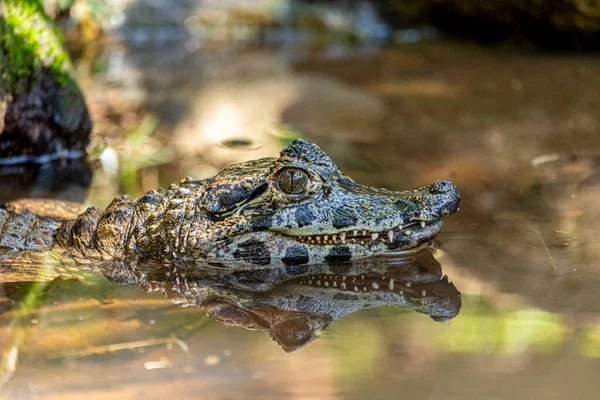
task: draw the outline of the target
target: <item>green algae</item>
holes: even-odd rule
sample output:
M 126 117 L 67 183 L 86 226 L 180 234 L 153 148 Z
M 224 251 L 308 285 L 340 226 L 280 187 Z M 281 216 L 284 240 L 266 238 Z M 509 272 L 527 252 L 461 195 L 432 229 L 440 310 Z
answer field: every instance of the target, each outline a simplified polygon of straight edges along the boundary
M 62 36 L 50 19 L 44 12 L 43 8 L 38 0 L 1 0 L 0 5 L 0 93 L 15 93 L 18 84 L 26 79 L 31 79 L 39 71 L 45 69 L 52 71 L 54 78 L 59 85 L 64 87 L 70 80 L 70 64 L 69 57 L 62 45 Z

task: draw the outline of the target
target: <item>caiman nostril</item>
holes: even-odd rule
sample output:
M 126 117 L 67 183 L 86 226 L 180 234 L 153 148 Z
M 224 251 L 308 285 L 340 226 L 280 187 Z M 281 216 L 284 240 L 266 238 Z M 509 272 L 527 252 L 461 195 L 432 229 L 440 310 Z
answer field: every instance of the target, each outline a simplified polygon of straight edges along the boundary
M 450 181 L 444 180 L 436 180 L 431 186 L 431 192 L 444 193 L 449 191 L 456 187 L 452 184 Z

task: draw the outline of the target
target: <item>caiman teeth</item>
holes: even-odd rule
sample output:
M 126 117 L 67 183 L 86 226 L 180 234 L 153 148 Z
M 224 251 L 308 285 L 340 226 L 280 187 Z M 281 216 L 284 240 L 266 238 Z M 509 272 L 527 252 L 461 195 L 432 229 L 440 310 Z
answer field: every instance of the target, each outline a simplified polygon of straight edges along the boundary
M 303 243 L 322 245 L 343 245 L 347 244 L 347 237 L 352 234 L 354 239 L 348 239 L 349 244 L 360 244 L 364 246 L 371 245 L 379 240 L 392 244 L 397 234 L 403 234 L 410 237 L 414 232 L 409 229 L 403 229 L 413 226 L 418 226 L 425 228 L 428 224 L 424 221 L 416 221 L 405 225 L 399 224 L 396 228 L 380 232 L 355 229 L 351 231 L 341 232 L 333 234 L 307 235 L 302 235 L 296 236 L 297 240 Z
M 411 288 L 414 286 L 411 281 L 397 282 L 395 278 L 391 278 L 385 275 L 377 275 L 369 274 L 352 275 L 348 276 L 344 275 L 322 274 L 310 275 L 300 279 L 298 283 L 301 285 L 307 285 L 323 289 L 330 290 L 349 291 L 357 293 L 376 291 L 392 292 L 403 296 L 407 291 L 410 296 L 419 297 L 427 297 L 427 291 L 421 287 Z M 346 282 L 349 277 L 351 284 Z M 397 284 L 402 282 L 402 286 Z

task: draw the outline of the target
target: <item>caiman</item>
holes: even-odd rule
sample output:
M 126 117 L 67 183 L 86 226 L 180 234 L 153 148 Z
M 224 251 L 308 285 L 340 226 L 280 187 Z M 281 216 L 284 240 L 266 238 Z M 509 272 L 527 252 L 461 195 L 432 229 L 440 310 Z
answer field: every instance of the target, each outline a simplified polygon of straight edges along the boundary
M 335 321 L 349 314 L 367 308 L 390 306 L 408 309 L 428 315 L 436 321 L 446 322 L 452 319 L 459 313 L 461 306 L 461 294 L 442 272 L 441 266 L 430 251 L 426 250 L 404 257 L 383 257 L 349 262 L 299 266 L 262 267 L 250 269 L 198 269 L 195 265 L 142 262 L 134 267 L 126 266 L 116 271 L 117 276 L 111 276 L 110 271 L 103 271 L 108 278 L 116 282 L 136 283 L 149 292 L 161 292 L 174 302 L 183 306 L 197 307 L 212 318 L 225 324 L 252 330 L 266 331 L 287 352 L 297 350 L 315 339 Z
M 210 263 L 240 263 L 264 266 L 285 265 L 289 266 L 365 258 L 386 252 L 412 249 L 433 238 L 440 230 L 443 218 L 457 211 L 460 198 L 458 190 L 450 181 L 440 180 L 415 190 L 397 191 L 367 187 L 357 183 L 342 173 L 328 156 L 316 145 L 297 139 L 281 151 L 280 158 L 267 158 L 231 165 L 215 176 L 204 180 L 188 178 L 165 189 L 151 190 L 139 199 L 126 195 L 115 198 L 105 210 L 93 206 L 72 220 L 50 219 L 28 211 L 16 212 L 0 209 L 0 259 L 6 259 L 23 252 L 58 251 L 78 261 L 94 264 L 107 261 L 134 263 L 144 259 L 165 260 L 191 260 Z

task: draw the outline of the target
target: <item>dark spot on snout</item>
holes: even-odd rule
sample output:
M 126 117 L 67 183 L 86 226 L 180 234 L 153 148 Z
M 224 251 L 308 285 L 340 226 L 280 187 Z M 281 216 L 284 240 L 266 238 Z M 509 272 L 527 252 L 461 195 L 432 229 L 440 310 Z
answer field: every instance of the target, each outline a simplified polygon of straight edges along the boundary
M 325 260 L 330 261 L 346 261 L 351 259 L 351 251 L 349 247 L 347 246 L 334 246 L 331 250 L 329 254 L 325 256 Z
M 266 245 L 261 241 L 253 238 L 239 244 L 237 249 L 234 251 L 233 256 L 236 260 L 244 261 L 252 264 L 259 265 L 267 265 L 271 263 L 271 256 L 269 251 Z
M 308 263 L 309 261 L 308 251 L 303 245 L 296 244 L 289 247 L 286 251 L 285 255 L 282 259 L 283 263 L 287 266 L 294 266 Z
M 350 208 L 344 207 L 339 207 L 334 211 L 333 216 L 332 225 L 337 229 L 341 229 L 349 227 L 354 227 L 357 222 L 357 217 L 354 210 Z
M 299 206 L 295 213 L 295 219 L 298 226 L 299 227 L 303 227 L 311 224 L 313 220 L 317 217 L 312 213 L 308 207 L 304 206 Z

